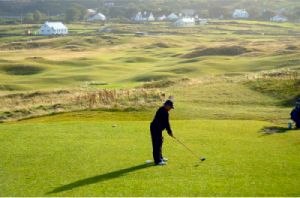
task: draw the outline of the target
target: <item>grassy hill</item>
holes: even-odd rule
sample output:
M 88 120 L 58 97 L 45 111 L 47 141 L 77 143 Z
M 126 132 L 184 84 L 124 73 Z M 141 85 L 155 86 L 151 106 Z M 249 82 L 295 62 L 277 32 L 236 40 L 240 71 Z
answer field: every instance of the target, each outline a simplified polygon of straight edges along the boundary
M 168 24 L 164 23 L 142 24 L 108 24 L 106 28 L 110 28 L 113 33 L 101 33 L 97 31 L 99 27 L 94 25 L 88 28 L 82 24 L 75 24 L 70 26 L 71 30 L 78 33 L 64 37 L 42 37 L 36 36 L 2 37 L 0 47 L 2 55 L 0 59 L 0 92 L 6 101 L 1 109 L 1 120 L 33 117 L 53 113 L 103 107 L 98 105 L 91 107 L 87 104 L 85 108 L 72 100 L 60 100 L 55 98 L 76 98 L 75 95 L 88 94 L 85 90 L 89 90 L 88 97 L 92 97 L 92 92 L 98 89 L 131 89 L 136 87 L 150 89 L 170 95 L 176 95 L 176 98 L 185 97 L 192 100 L 184 101 L 189 108 L 193 106 L 202 110 L 192 115 L 201 118 L 229 118 L 244 119 L 249 118 L 267 120 L 281 120 L 286 112 L 273 114 L 271 109 L 278 106 L 285 108 L 294 104 L 294 100 L 299 94 L 299 42 L 298 35 L 300 31 L 297 25 L 289 23 L 273 23 L 249 21 L 211 21 L 208 25 L 189 28 L 173 28 Z M 253 98 L 253 106 L 261 105 L 263 109 L 254 114 L 244 113 L 250 99 Z M 149 36 L 139 37 L 133 36 L 136 31 L 143 31 L 148 32 Z M 14 97 L 6 94 L 25 93 L 17 100 L 10 100 Z M 229 92 L 225 97 L 219 96 L 221 100 L 214 101 L 210 99 L 225 92 Z M 130 106 L 118 103 L 114 104 L 116 109 L 130 108 Z M 238 97 L 234 101 L 230 100 L 224 104 L 229 95 Z M 83 34 L 81 30 L 90 30 L 89 35 Z M 235 105 L 236 112 L 227 111 Z M 244 93 L 249 97 L 239 101 Z M 39 102 L 27 103 L 28 98 Z M 35 94 L 36 91 L 49 92 L 44 94 Z M 86 99 L 78 98 L 81 102 L 86 103 Z M 266 105 L 271 107 L 269 111 L 265 111 Z M 220 104 L 220 108 L 216 109 L 215 103 Z M 219 111 L 218 116 L 212 112 Z M 46 97 L 53 96 L 51 101 Z M 14 29 L 22 28 L 17 25 Z M 225 91 L 222 85 L 226 85 Z M 212 105 L 212 109 L 207 108 Z
M 298 41 L 297 36 L 300 30 L 297 26 L 290 24 L 278 24 L 255 22 L 241 22 L 230 21 L 226 22 L 213 22 L 206 26 L 185 29 L 171 28 L 165 24 L 141 25 L 110 25 L 114 31 L 124 33 L 108 34 L 97 34 L 95 29 L 93 35 L 87 36 L 78 34 L 73 36 L 48 38 L 38 37 L 31 37 L 9 38 L 16 40 L 1 39 L 2 56 L 0 60 L 1 90 L 16 91 L 81 86 L 87 83 L 96 81 L 106 85 L 100 87 L 117 87 L 123 84 L 140 85 L 145 82 L 170 78 L 197 78 L 207 75 L 221 75 L 225 74 L 255 72 L 289 67 L 296 68 L 300 62 L 298 58 Z M 134 31 L 145 31 L 151 34 L 146 37 L 133 37 Z

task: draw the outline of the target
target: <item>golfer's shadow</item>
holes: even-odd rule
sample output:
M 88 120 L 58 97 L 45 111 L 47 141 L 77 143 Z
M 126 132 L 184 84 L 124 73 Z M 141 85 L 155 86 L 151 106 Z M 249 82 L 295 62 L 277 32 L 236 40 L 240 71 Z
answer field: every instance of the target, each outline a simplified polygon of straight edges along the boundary
M 288 128 L 276 126 L 268 126 L 270 127 L 265 127 L 260 130 L 261 136 L 271 135 L 276 134 L 286 133 L 290 130 Z
M 107 173 L 91 177 L 79 180 L 62 186 L 56 188 L 51 191 L 46 193 L 46 195 L 72 190 L 72 189 L 88 185 L 101 182 L 112 179 L 117 178 L 123 176 L 128 173 L 143 169 L 147 168 L 152 167 L 152 165 L 146 164 L 143 164 L 139 165 L 123 169 Z

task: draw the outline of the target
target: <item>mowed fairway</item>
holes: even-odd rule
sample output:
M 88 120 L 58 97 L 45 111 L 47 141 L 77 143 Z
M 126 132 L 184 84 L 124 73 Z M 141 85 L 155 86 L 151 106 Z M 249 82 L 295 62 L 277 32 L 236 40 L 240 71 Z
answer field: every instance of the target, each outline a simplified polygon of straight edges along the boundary
M 180 145 L 165 135 L 164 152 L 169 159 L 168 165 L 164 167 L 157 167 L 145 164 L 146 159 L 151 159 L 151 148 L 148 121 L 117 121 L 125 118 L 116 118 L 110 121 L 101 120 L 101 113 L 95 120 L 91 120 L 82 118 L 81 121 L 63 121 L 64 115 L 45 119 L 36 119 L 14 123 L 0 125 L 1 156 L 0 171 L 0 196 L 298 196 L 300 192 L 299 186 L 300 170 L 299 150 L 300 146 L 299 134 L 295 131 L 270 135 L 264 135 L 260 133 L 263 128 L 274 125 L 267 122 L 256 121 L 190 120 L 178 120 L 172 121 L 174 134 L 201 156 L 205 156 L 207 161 L 200 163 Z

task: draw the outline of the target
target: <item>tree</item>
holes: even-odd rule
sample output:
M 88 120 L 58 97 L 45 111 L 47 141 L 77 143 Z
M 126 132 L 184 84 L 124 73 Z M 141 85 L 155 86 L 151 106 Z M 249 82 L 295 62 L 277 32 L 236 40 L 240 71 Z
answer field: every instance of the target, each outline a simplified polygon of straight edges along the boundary
M 252 6 L 247 9 L 247 10 L 249 14 L 251 19 L 259 19 L 259 18 L 261 15 L 261 13 L 259 9 L 255 7 L 252 7 Z
M 210 4 L 208 9 L 209 15 L 209 17 L 214 18 L 218 18 L 223 15 L 223 17 L 225 13 L 225 9 L 221 6 L 217 4 Z
M 34 23 L 34 14 L 32 13 L 27 13 L 24 18 L 24 22 L 26 23 L 30 23 L 28 24 L 33 23 Z
M 66 19 L 64 19 L 68 22 L 76 21 L 80 19 L 81 15 L 81 11 L 76 7 L 72 7 L 68 9 L 67 8 L 66 15 Z
M 109 15 L 109 9 L 105 7 L 100 7 L 102 8 L 98 8 L 97 11 L 98 12 L 99 12 L 107 16 Z
M 125 9 L 121 9 L 118 7 L 111 7 L 109 10 L 109 15 L 113 18 L 119 18 L 125 16 L 126 11 Z
M 299 20 L 300 18 L 300 6 L 298 6 L 294 8 L 292 14 L 294 16 L 290 17 L 294 20 Z
M 205 10 L 201 10 L 198 12 L 200 17 L 203 18 L 208 18 L 209 16 L 209 12 L 206 8 Z
M 33 14 L 33 19 L 34 23 L 40 23 L 43 18 L 43 14 L 38 10 L 36 10 Z
M 75 3 L 70 6 L 78 10 L 79 12 L 79 19 L 82 20 L 83 20 L 86 14 L 86 8 L 80 4 Z
M 131 7 L 132 8 L 128 8 L 125 13 L 124 18 L 125 16 L 128 20 L 129 19 L 134 16 L 136 15 L 136 12 L 137 14 L 139 10 L 137 8 Z
M 273 11 L 271 10 L 266 10 L 262 13 L 261 18 L 261 19 L 265 20 L 269 20 L 274 16 L 277 14 Z

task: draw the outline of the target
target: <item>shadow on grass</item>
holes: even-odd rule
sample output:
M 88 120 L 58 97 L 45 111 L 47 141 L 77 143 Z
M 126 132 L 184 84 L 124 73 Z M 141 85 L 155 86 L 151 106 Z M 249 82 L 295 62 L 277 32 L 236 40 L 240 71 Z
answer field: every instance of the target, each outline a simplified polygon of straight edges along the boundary
M 112 179 L 117 178 L 123 176 L 127 173 L 133 172 L 139 170 L 147 168 L 152 167 L 152 165 L 146 164 L 143 164 L 139 165 L 123 169 L 107 173 L 91 177 L 79 180 L 62 186 L 56 188 L 51 191 L 46 193 L 46 195 L 62 192 L 72 190 L 72 189 L 88 185 L 101 182 Z
M 275 126 L 271 126 L 269 127 L 263 127 L 265 128 L 261 129 L 260 133 L 263 134 L 260 136 L 263 136 L 275 134 L 288 133 L 286 132 L 291 131 L 288 128 L 284 127 Z

